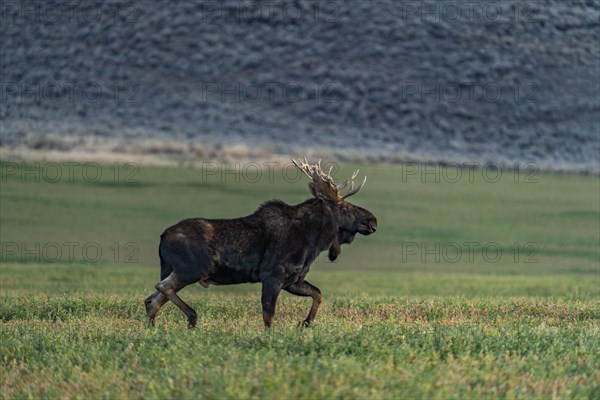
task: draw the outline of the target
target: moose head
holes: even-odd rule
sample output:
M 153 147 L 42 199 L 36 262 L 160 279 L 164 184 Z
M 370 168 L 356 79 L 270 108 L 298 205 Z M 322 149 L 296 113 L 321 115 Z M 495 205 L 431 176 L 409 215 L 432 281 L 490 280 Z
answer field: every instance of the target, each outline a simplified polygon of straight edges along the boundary
M 334 216 L 334 219 L 337 223 L 337 234 L 329 250 L 329 257 L 331 261 L 335 260 L 341 251 L 340 245 L 352 242 L 356 234 L 369 235 L 375 232 L 377 228 L 377 219 L 370 211 L 350 203 L 346 199 L 360 191 L 365 185 L 367 179 L 366 175 L 361 184 L 356 187 L 354 182 L 360 170 L 355 171 L 351 177 L 336 185 L 331 175 L 332 165 L 326 174 L 321 167 L 321 160 L 311 166 L 305 158 L 302 163 L 292 159 L 292 161 L 311 181 L 308 185 L 311 193 L 315 198 L 321 200 Z M 348 190 L 345 194 L 341 192 L 349 186 Z

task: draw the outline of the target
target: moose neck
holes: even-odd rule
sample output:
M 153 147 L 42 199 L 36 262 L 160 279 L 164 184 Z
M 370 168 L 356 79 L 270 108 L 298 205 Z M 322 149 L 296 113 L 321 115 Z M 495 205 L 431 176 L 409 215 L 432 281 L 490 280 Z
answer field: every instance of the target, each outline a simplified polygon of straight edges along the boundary
M 312 232 L 315 238 L 320 251 L 329 248 L 336 235 L 338 230 L 337 211 L 337 207 L 331 202 L 314 198 L 306 201 L 296 206 L 299 212 L 299 216 L 302 220 L 304 227 L 308 232 Z

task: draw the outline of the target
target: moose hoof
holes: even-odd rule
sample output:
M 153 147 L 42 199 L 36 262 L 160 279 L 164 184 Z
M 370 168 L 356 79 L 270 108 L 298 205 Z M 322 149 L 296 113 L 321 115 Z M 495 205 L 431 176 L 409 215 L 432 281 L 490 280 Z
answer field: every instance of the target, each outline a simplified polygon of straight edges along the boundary
M 307 320 L 303 320 L 305 321 L 301 321 L 298 326 L 301 328 L 306 328 L 310 326 L 310 322 Z
M 188 320 L 188 328 L 190 329 L 194 329 L 196 325 L 197 319 L 197 317 L 193 316 L 195 317 L 190 317 Z

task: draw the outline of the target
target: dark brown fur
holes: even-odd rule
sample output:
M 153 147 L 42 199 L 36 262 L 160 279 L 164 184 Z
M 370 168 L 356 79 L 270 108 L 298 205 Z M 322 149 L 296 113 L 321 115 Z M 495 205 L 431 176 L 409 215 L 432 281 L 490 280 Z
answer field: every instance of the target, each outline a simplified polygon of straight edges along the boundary
M 375 216 L 365 209 L 344 201 L 334 201 L 315 198 L 293 206 L 280 201 L 271 201 L 264 204 L 254 213 L 245 217 L 227 220 L 187 219 L 166 229 L 161 236 L 159 251 L 161 266 L 161 280 L 156 286 L 157 291 L 145 300 L 148 318 L 153 325 L 158 310 L 170 299 L 187 315 L 189 327 L 195 327 L 197 313 L 176 294 L 184 287 L 197 282 L 204 286 L 262 282 L 263 317 L 266 328 L 272 324 L 278 295 L 282 289 L 300 296 L 309 296 L 313 298 L 312 308 L 302 325 L 308 326 L 315 317 L 322 297 L 320 290 L 304 280 L 312 263 L 322 251 L 329 249 L 329 259 L 334 260 L 340 253 L 340 246 L 353 240 L 356 233 L 368 235 L 376 231 L 377 223 Z

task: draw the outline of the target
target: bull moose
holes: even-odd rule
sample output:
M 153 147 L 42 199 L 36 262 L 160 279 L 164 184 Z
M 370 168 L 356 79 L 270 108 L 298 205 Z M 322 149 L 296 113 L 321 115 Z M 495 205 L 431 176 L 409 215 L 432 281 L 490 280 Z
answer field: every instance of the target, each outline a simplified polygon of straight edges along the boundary
M 166 229 L 160 239 L 159 252 L 162 280 L 155 285 L 156 291 L 144 301 L 149 322 L 153 325 L 158 311 L 169 299 L 185 313 L 190 329 L 196 325 L 197 313 L 176 294 L 186 286 L 197 282 L 208 289 L 210 284 L 219 285 L 262 282 L 262 308 L 265 327 L 270 327 L 273 322 L 277 298 L 282 289 L 295 295 L 312 297 L 312 307 L 302 326 L 309 326 L 314 319 L 322 299 L 321 291 L 304 279 L 311 265 L 320 252 L 329 249 L 328 258 L 332 261 L 339 257 L 341 245 L 352 242 L 356 234 L 369 235 L 377 230 L 377 219 L 370 211 L 347 202 L 347 198 L 361 190 L 367 178 L 356 188 L 353 182 L 359 171 L 337 186 L 331 175 L 331 167 L 326 174 L 321 168 L 320 161 L 312 165 L 305 158 L 303 162 L 292 161 L 311 181 L 308 186 L 313 197 L 298 205 L 290 205 L 278 200 L 269 201 L 261 205 L 256 212 L 248 216 L 234 219 L 214 219 L 194 218 L 184 220 Z M 348 192 L 343 196 L 341 191 L 349 185 Z

